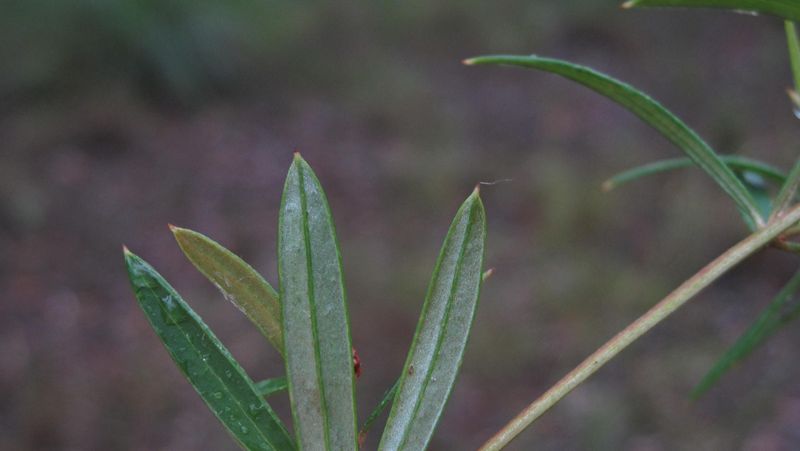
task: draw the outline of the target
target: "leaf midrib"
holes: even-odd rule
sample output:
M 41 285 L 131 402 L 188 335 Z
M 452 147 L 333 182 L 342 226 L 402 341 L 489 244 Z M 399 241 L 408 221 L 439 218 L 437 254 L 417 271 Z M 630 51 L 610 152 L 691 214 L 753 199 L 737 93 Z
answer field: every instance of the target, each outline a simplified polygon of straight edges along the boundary
M 425 396 L 432 374 L 437 365 L 436 356 L 441 348 L 444 336 L 449 324 L 449 318 L 453 303 L 453 298 L 455 294 L 455 288 L 462 277 L 459 269 L 462 263 L 469 238 L 473 225 L 472 219 L 474 204 L 470 205 L 467 219 L 467 223 L 459 250 L 458 258 L 454 270 L 455 274 L 449 290 L 447 305 L 442 323 L 444 324 L 438 336 L 436 346 L 433 353 L 434 362 L 428 369 L 424 379 L 423 386 L 412 410 L 410 426 L 412 425 L 417 416 L 422 400 Z M 407 428 L 397 449 L 402 449 L 409 438 L 411 427 Z M 440 274 L 437 272 L 437 279 Z
M 311 249 L 311 242 L 308 218 L 308 212 L 304 169 L 300 163 L 297 167 L 298 173 L 299 195 L 300 194 L 303 235 L 305 248 L 306 258 L 308 296 L 315 360 L 315 371 L 317 375 L 317 383 L 320 393 L 320 405 L 326 449 L 330 449 L 330 437 L 327 401 L 325 394 L 322 363 L 320 352 L 317 321 L 317 314 L 313 274 L 313 263 Z

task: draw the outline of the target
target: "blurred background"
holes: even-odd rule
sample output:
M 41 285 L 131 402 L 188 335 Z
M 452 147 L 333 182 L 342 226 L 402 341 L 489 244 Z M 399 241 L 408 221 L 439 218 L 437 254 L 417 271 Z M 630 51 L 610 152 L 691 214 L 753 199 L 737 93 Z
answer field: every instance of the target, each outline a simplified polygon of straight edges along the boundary
M 787 169 L 797 155 L 798 125 L 785 94 L 790 78 L 781 20 L 705 11 L 622 11 L 609 0 L 359 2 L 157 0 L 5 0 L 0 3 L 0 365 L 0 450 L 235 450 L 234 444 L 173 364 L 137 306 L 125 276 L 120 245 L 124 243 L 159 269 L 213 328 L 256 380 L 281 374 L 281 362 L 257 332 L 183 257 L 166 227 L 169 222 L 205 233 L 238 253 L 276 284 L 275 229 L 283 180 L 294 150 L 300 149 L 326 187 L 341 241 L 354 337 L 364 372 L 357 386 L 362 420 L 400 372 L 439 247 L 455 210 L 477 181 L 514 180 L 483 189 L 489 224 L 487 265 L 497 270 L 484 291 L 460 378 L 431 449 L 473 450 L 584 357 L 746 233 L 730 200 L 696 168 L 642 180 L 612 193 L 600 192 L 601 181 L 621 169 L 681 153 L 626 111 L 586 89 L 546 74 L 498 67 L 464 67 L 461 59 L 485 53 L 533 53 L 566 58 L 601 69 L 650 93 L 693 125 L 718 151 L 756 157 Z M 797 259 L 769 249 L 739 267 L 609 364 L 517 439 L 510 450 L 785 450 L 800 447 L 800 361 L 796 357 L 800 323 L 789 326 L 697 403 L 687 393 L 797 269 Z M 376 448 L 381 425 L 370 435 L 365 449 Z M 286 396 L 273 399 L 286 418 Z

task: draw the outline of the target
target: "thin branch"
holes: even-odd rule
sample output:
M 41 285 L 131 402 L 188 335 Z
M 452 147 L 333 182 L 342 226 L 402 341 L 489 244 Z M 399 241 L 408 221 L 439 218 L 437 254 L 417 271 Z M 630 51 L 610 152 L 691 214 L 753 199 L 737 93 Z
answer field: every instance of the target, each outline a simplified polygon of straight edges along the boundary
M 501 449 L 539 417 L 565 396 L 632 343 L 729 270 L 771 242 L 784 231 L 800 221 L 800 205 L 779 217 L 731 248 L 701 270 L 596 351 L 539 398 L 531 404 L 481 447 L 481 451 L 492 451 Z

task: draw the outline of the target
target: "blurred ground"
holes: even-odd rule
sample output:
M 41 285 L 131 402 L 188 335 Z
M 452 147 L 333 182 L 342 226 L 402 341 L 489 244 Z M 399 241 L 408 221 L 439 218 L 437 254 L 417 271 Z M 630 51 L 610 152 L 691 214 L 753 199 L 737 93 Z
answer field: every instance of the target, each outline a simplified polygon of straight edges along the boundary
M 354 334 L 365 372 L 358 383 L 361 416 L 375 404 L 401 367 L 439 246 L 454 211 L 477 181 L 514 179 L 483 190 L 490 226 L 487 261 L 497 271 L 485 288 L 462 374 L 431 449 L 473 449 L 610 336 L 746 233 L 728 199 L 696 169 L 661 176 L 603 195 L 598 186 L 615 171 L 680 152 L 628 113 L 585 89 L 544 74 L 502 68 L 461 66 L 460 59 L 484 53 L 536 53 L 567 58 L 602 69 L 649 92 L 688 121 L 720 151 L 758 157 L 787 169 L 796 155 L 797 125 L 783 92 L 790 82 L 781 21 L 714 12 L 620 11 L 614 1 L 550 1 L 336 2 L 324 5 L 301 2 L 133 2 L 9 0 L 0 4 L 0 358 L 0 450 L 168 450 L 231 449 L 235 447 L 167 356 L 138 309 L 125 278 L 120 248 L 123 243 L 155 265 L 207 320 L 255 378 L 279 375 L 279 361 L 254 329 L 183 258 L 166 227 L 168 222 L 202 231 L 239 253 L 274 283 L 277 208 L 292 150 L 300 149 L 324 183 L 340 234 Z M 800 327 L 790 326 L 697 403 L 688 401 L 689 390 L 795 270 L 796 259 L 767 250 L 731 273 L 593 377 L 520 437 L 510 449 L 577 450 L 786 450 L 800 447 L 800 365 L 795 356 Z M 366 448 L 377 446 L 377 428 Z

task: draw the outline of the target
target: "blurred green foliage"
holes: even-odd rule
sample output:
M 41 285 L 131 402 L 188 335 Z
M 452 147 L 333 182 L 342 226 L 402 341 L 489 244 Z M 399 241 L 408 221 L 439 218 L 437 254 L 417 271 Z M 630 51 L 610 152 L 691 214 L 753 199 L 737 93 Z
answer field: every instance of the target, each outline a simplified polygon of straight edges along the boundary
M 47 0 L 8 0 L 0 8 L 0 58 L 7 66 L 0 76 L 0 94 L 4 95 L 79 88 L 102 81 L 120 80 L 182 102 L 193 101 L 224 90 L 243 79 L 242 72 L 255 55 L 270 56 L 303 31 L 303 23 L 310 10 L 301 3 L 277 1 L 263 2 L 237 0 L 222 2 L 210 0 L 121 0 L 117 1 L 81 0 L 62 2 Z
M 589 16 L 600 0 L 577 0 L 563 4 L 533 4 L 516 0 L 501 8 L 475 0 L 433 3 L 420 1 L 363 3 L 349 0 L 328 5 L 280 0 L 261 1 L 237 0 L 222 2 L 211 0 L 116 0 L 77 0 L 66 2 L 47 0 L 8 0 L 0 4 L 0 60 L 5 68 L 0 74 L 0 97 L 26 100 L 61 93 L 70 93 L 102 83 L 121 83 L 134 87 L 147 97 L 193 105 L 217 95 L 235 93 L 263 81 L 263 73 L 295 73 L 308 81 L 334 83 L 341 81 L 342 72 L 353 74 L 365 53 L 372 56 L 369 63 L 395 70 L 374 37 L 407 47 L 429 47 L 436 52 L 437 40 L 419 41 L 407 39 L 409 29 L 424 31 L 423 37 L 460 30 L 477 51 L 539 36 L 559 26 L 560 13 Z M 448 54 L 454 61 L 463 55 Z

